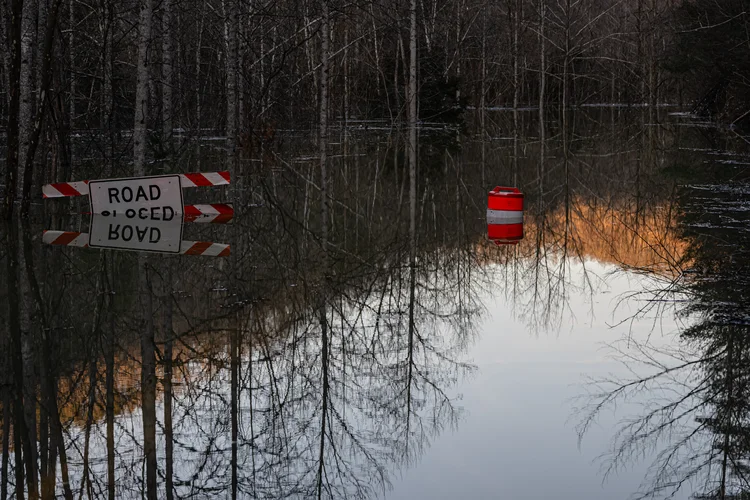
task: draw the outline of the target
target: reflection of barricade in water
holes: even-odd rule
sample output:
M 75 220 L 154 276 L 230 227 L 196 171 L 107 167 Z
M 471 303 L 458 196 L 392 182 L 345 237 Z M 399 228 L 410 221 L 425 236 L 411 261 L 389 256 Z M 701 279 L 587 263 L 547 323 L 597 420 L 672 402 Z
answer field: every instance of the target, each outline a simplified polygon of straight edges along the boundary
M 196 209 L 192 210 L 190 215 L 186 212 L 184 219 L 177 217 L 167 220 L 142 219 L 121 214 L 115 215 L 92 214 L 88 232 L 46 230 L 43 234 L 43 242 L 50 245 L 89 248 L 111 249 L 189 255 L 217 256 L 221 257 L 230 255 L 230 245 L 205 241 L 187 241 L 182 239 L 184 222 L 198 222 L 225 223 L 230 221 L 233 213 L 230 205 L 204 205 L 200 206 L 185 206 L 186 210 L 196 207 L 221 207 L 214 214 Z
M 130 248 L 126 246 L 112 246 L 90 245 L 91 237 L 90 233 L 47 230 L 43 234 L 43 239 L 44 243 L 51 245 L 85 248 L 104 248 L 124 250 L 181 254 L 184 255 L 192 255 L 215 256 L 222 257 L 230 255 L 230 245 L 222 243 L 178 240 L 172 243 L 175 243 L 176 251 L 163 251 L 150 248 Z M 148 232 L 140 243 L 147 243 L 152 240 L 151 232 Z M 135 238 L 137 231 L 131 231 L 130 242 Z M 128 233 L 118 232 L 118 237 Z M 181 220 L 177 222 L 181 225 Z
M 515 245 L 524 238 L 523 227 L 523 205 L 524 195 L 516 188 L 502 187 L 498 186 L 488 193 L 487 214 L 487 237 L 497 245 L 510 244 Z

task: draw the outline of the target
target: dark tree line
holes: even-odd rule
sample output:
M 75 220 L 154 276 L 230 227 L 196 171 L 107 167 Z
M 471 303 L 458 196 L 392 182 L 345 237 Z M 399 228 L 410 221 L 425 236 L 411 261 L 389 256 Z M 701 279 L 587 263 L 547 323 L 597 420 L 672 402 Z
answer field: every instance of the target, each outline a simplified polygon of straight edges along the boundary
M 746 17 L 741 0 L 582 0 L 426 1 L 412 6 L 390 0 L 363 2 L 322 1 L 162 0 L 80 2 L 76 0 L 7 0 L 0 3 L 3 55 L 0 121 L 6 133 L 4 163 L 6 212 L 17 196 L 27 207 L 44 182 L 70 180 L 87 172 L 85 161 L 76 154 L 82 141 L 101 165 L 102 174 L 147 173 L 181 152 L 191 139 L 206 134 L 224 135 L 230 158 L 252 157 L 263 145 L 274 144 L 288 127 L 310 133 L 323 115 L 347 128 L 374 119 L 393 125 L 408 122 L 410 83 L 413 79 L 420 122 L 456 122 L 466 107 L 539 107 L 567 107 L 589 103 L 622 103 L 655 106 L 665 103 L 698 102 L 700 110 L 724 111 L 733 121 L 745 112 Z

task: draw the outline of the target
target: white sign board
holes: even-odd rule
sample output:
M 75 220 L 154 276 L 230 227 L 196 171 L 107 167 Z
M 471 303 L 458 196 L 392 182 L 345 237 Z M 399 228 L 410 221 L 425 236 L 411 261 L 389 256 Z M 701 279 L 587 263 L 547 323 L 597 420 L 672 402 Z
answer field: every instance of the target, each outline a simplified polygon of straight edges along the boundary
M 97 180 L 88 182 L 92 213 L 107 216 L 124 216 L 132 220 L 169 221 L 175 218 L 180 218 L 183 211 L 182 189 L 179 175 L 119 179 Z
M 114 215 L 93 214 L 91 222 L 89 241 L 89 247 L 145 251 L 167 253 L 179 253 L 182 237 L 183 222 L 181 216 L 166 220 L 146 218 L 130 218 L 123 214 L 119 213 Z

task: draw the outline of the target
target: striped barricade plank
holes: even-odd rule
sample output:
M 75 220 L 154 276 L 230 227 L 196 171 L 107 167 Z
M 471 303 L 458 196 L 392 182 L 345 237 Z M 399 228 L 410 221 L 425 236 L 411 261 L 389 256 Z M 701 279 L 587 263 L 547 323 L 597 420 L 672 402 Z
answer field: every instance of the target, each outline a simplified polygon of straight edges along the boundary
M 206 242 L 182 241 L 180 252 L 181 254 L 188 255 L 218 256 L 222 257 L 230 255 L 230 244 Z
M 179 174 L 182 188 L 226 185 L 230 185 L 230 174 L 227 170 L 220 172 Z M 44 185 L 42 189 L 43 193 L 43 198 L 55 198 L 79 196 L 89 196 L 88 180 L 80 181 L 49 184 Z
M 221 257 L 230 256 L 230 244 L 199 241 L 188 241 L 182 240 L 180 247 L 180 254 L 187 255 L 195 255 Z M 43 234 L 43 242 L 50 245 L 64 246 L 84 248 L 89 248 L 89 241 L 90 237 L 89 233 L 46 230 Z M 121 248 L 114 248 L 112 249 L 135 251 Z
M 57 183 L 44 185 L 42 189 L 43 193 L 43 198 L 53 198 L 64 197 L 83 196 L 89 194 L 88 181 L 79 181 L 77 182 Z
M 183 218 L 185 222 L 208 223 L 226 223 L 232 220 L 234 213 L 232 204 L 202 204 L 200 205 L 188 205 L 184 206 Z
M 199 205 L 184 205 L 183 222 L 208 223 L 215 223 L 220 224 L 230 222 L 234 216 L 233 206 L 230 204 L 203 204 Z M 77 215 L 94 215 L 90 212 L 81 212 Z
M 211 186 L 226 185 L 230 184 L 230 172 L 226 171 L 221 172 L 205 173 L 196 173 L 180 174 L 181 182 L 183 188 L 188 187 L 196 187 Z
M 88 248 L 89 242 L 89 233 L 46 230 L 43 234 L 43 242 L 47 244 Z

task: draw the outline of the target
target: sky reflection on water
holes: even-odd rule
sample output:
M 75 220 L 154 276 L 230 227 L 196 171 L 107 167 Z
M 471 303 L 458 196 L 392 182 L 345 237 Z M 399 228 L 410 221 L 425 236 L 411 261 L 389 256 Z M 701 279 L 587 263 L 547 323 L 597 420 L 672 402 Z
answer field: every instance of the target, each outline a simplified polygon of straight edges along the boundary
M 430 448 L 416 466 L 405 471 L 387 498 L 505 498 L 532 499 L 553 497 L 590 499 L 627 498 L 638 491 L 653 453 L 603 481 L 602 473 L 613 430 L 619 420 L 637 412 L 639 406 L 633 401 L 603 415 L 579 445 L 576 425 L 581 417 L 578 406 L 591 378 L 629 374 L 610 346 L 627 336 L 656 345 L 664 345 L 674 341 L 678 323 L 669 315 L 655 327 L 653 317 L 641 318 L 618 327 L 613 325 L 635 313 L 636 303 L 622 302 L 628 294 L 642 286 L 643 279 L 618 270 L 616 266 L 587 260 L 585 270 L 596 283 L 594 291 L 583 285 L 584 264 L 572 264 L 570 282 L 575 284 L 559 321 L 541 331 L 535 331 L 514 313 L 513 301 L 491 292 L 482 298 L 488 310 L 479 327 L 477 341 L 466 354 L 478 368 L 476 375 L 468 378 L 456 388 L 467 415 L 455 430 L 445 432 Z M 688 498 L 687 493 L 674 498 Z

